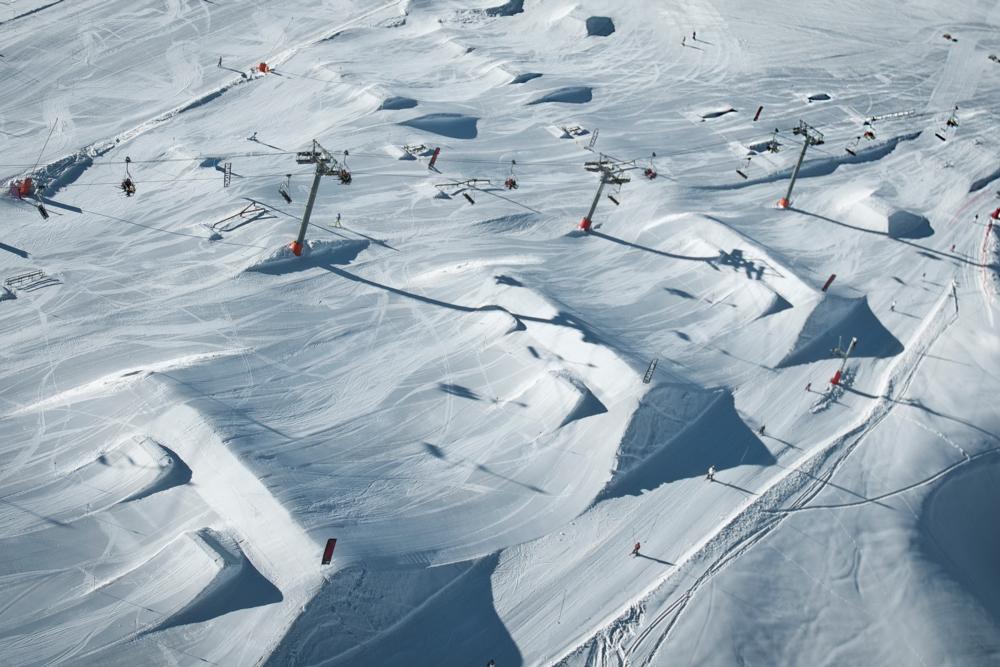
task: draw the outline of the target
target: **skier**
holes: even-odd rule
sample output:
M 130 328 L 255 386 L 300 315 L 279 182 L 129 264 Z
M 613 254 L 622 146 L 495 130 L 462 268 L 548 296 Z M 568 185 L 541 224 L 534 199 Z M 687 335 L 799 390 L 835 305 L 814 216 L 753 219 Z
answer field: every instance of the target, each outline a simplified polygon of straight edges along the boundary
M 338 213 L 336 219 L 334 227 L 340 228 L 341 226 L 341 215 L 342 214 Z
M 248 140 L 253 141 L 258 141 L 257 136 L 257 131 L 255 131 L 248 139 Z
M 807 392 L 811 391 L 811 382 L 808 382 L 805 388 L 805 389 Z
M 640 542 L 636 542 L 632 551 L 631 554 L 634 557 L 639 555 L 641 545 Z
M 686 46 L 686 36 L 684 37 L 682 37 L 682 47 L 685 46 Z
M 224 59 L 220 55 L 217 66 L 218 68 L 222 68 L 222 60 Z
M 762 424 L 759 429 L 758 432 L 760 436 L 763 436 L 765 433 L 765 425 Z
M 894 299 L 891 304 L 890 309 L 891 312 L 895 312 L 896 302 Z
M 714 478 L 716 470 L 713 464 L 712 466 L 710 466 L 707 472 L 706 478 L 709 482 L 714 481 Z
M 697 41 L 696 32 L 697 31 L 693 31 L 692 34 L 692 39 L 693 41 Z
M 955 244 L 952 244 L 951 247 L 951 252 L 954 252 L 955 250 Z

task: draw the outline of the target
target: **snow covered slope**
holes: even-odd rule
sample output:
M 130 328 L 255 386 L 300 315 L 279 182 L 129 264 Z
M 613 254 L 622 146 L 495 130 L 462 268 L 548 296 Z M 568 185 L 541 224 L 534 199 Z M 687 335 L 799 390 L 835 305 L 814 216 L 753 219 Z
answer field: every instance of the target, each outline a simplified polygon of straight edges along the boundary
M 0 197 L 0 655 L 8 664 L 433 665 L 518 665 L 993 664 L 1000 659 L 1000 604 L 991 521 L 999 500 L 991 482 L 1000 468 L 999 240 L 988 214 L 1000 205 L 997 120 L 1000 4 L 801 3 L 436 0 L 285 2 L 18 0 L 2 8 L 1 180 L 44 185 L 36 198 Z M 353 173 L 350 185 L 323 177 L 301 258 L 290 252 L 313 180 L 313 165 L 295 161 L 316 139 Z M 587 234 L 577 229 L 599 184 L 583 163 L 608 159 L 628 181 L 605 188 Z M 776 208 L 802 149 L 801 120 L 825 135 L 807 151 L 788 211 Z M 331 565 L 320 564 L 327 539 L 338 539 Z

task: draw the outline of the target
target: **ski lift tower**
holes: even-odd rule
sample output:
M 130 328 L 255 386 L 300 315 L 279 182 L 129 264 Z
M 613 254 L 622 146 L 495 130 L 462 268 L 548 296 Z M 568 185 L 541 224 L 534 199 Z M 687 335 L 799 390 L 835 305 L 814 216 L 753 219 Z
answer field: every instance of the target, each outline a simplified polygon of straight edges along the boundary
M 312 151 L 297 152 L 296 163 L 301 164 L 315 164 L 316 168 L 313 182 L 304 212 L 302 221 L 297 238 L 290 246 L 295 256 L 301 256 L 306 233 L 322 176 L 327 175 L 339 175 L 342 167 L 334 157 L 314 139 L 313 141 Z
M 803 146 L 797 162 L 792 174 L 788 189 L 785 197 L 779 200 L 777 204 L 779 208 L 785 209 L 789 208 L 791 201 L 791 195 L 807 150 L 810 146 L 819 145 L 824 143 L 824 135 L 816 129 L 802 121 L 800 121 L 798 126 L 792 129 L 793 134 L 802 136 L 804 140 Z
M 629 177 L 625 175 L 625 171 L 630 168 L 637 168 L 633 161 L 622 161 L 609 159 L 604 155 L 600 155 L 599 160 L 586 162 L 584 167 L 587 171 L 600 173 L 601 177 L 597 191 L 587 214 L 578 225 L 578 229 L 585 232 L 590 232 L 592 225 L 592 219 L 603 191 L 607 184 L 621 185 L 630 181 Z M 618 202 L 612 198 L 616 205 Z

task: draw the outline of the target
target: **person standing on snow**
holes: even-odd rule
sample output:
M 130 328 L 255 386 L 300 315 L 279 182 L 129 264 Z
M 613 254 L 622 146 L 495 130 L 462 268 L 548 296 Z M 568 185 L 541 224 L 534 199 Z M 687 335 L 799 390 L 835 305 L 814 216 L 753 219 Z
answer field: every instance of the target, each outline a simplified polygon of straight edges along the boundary
M 766 428 L 765 425 L 762 424 L 758 432 L 760 436 L 763 436 L 765 433 Z
M 636 542 L 632 551 L 631 554 L 634 557 L 639 555 L 641 545 L 640 542 Z
M 706 479 L 711 482 L 714 481 L 714 478 L 716 470 L 713 464 L 712 466 L 710 466 L 707 472 Z

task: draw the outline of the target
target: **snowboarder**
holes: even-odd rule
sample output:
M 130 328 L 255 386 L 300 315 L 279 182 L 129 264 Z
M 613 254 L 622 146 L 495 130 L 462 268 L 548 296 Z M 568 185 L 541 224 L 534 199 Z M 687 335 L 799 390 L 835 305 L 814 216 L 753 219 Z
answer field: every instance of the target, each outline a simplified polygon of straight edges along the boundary
M 890 309 L 891 312 L 895 312 L 896 302 L 894 299 L 891 304 Z
M 714 478 L 716 470 L 713 464 L 712 466 L 710 466 L 707 472 L 706 478 L 709 482 L 714 481 Z
M 765 433 L 765 425 L 762 424 L 759 429 L 758 432 L 760 436 L 763 436 Z
M 631 554 L 634 557 L 639 555 L 641 545 L 640 542 L 636 542 L 632 551 Z

